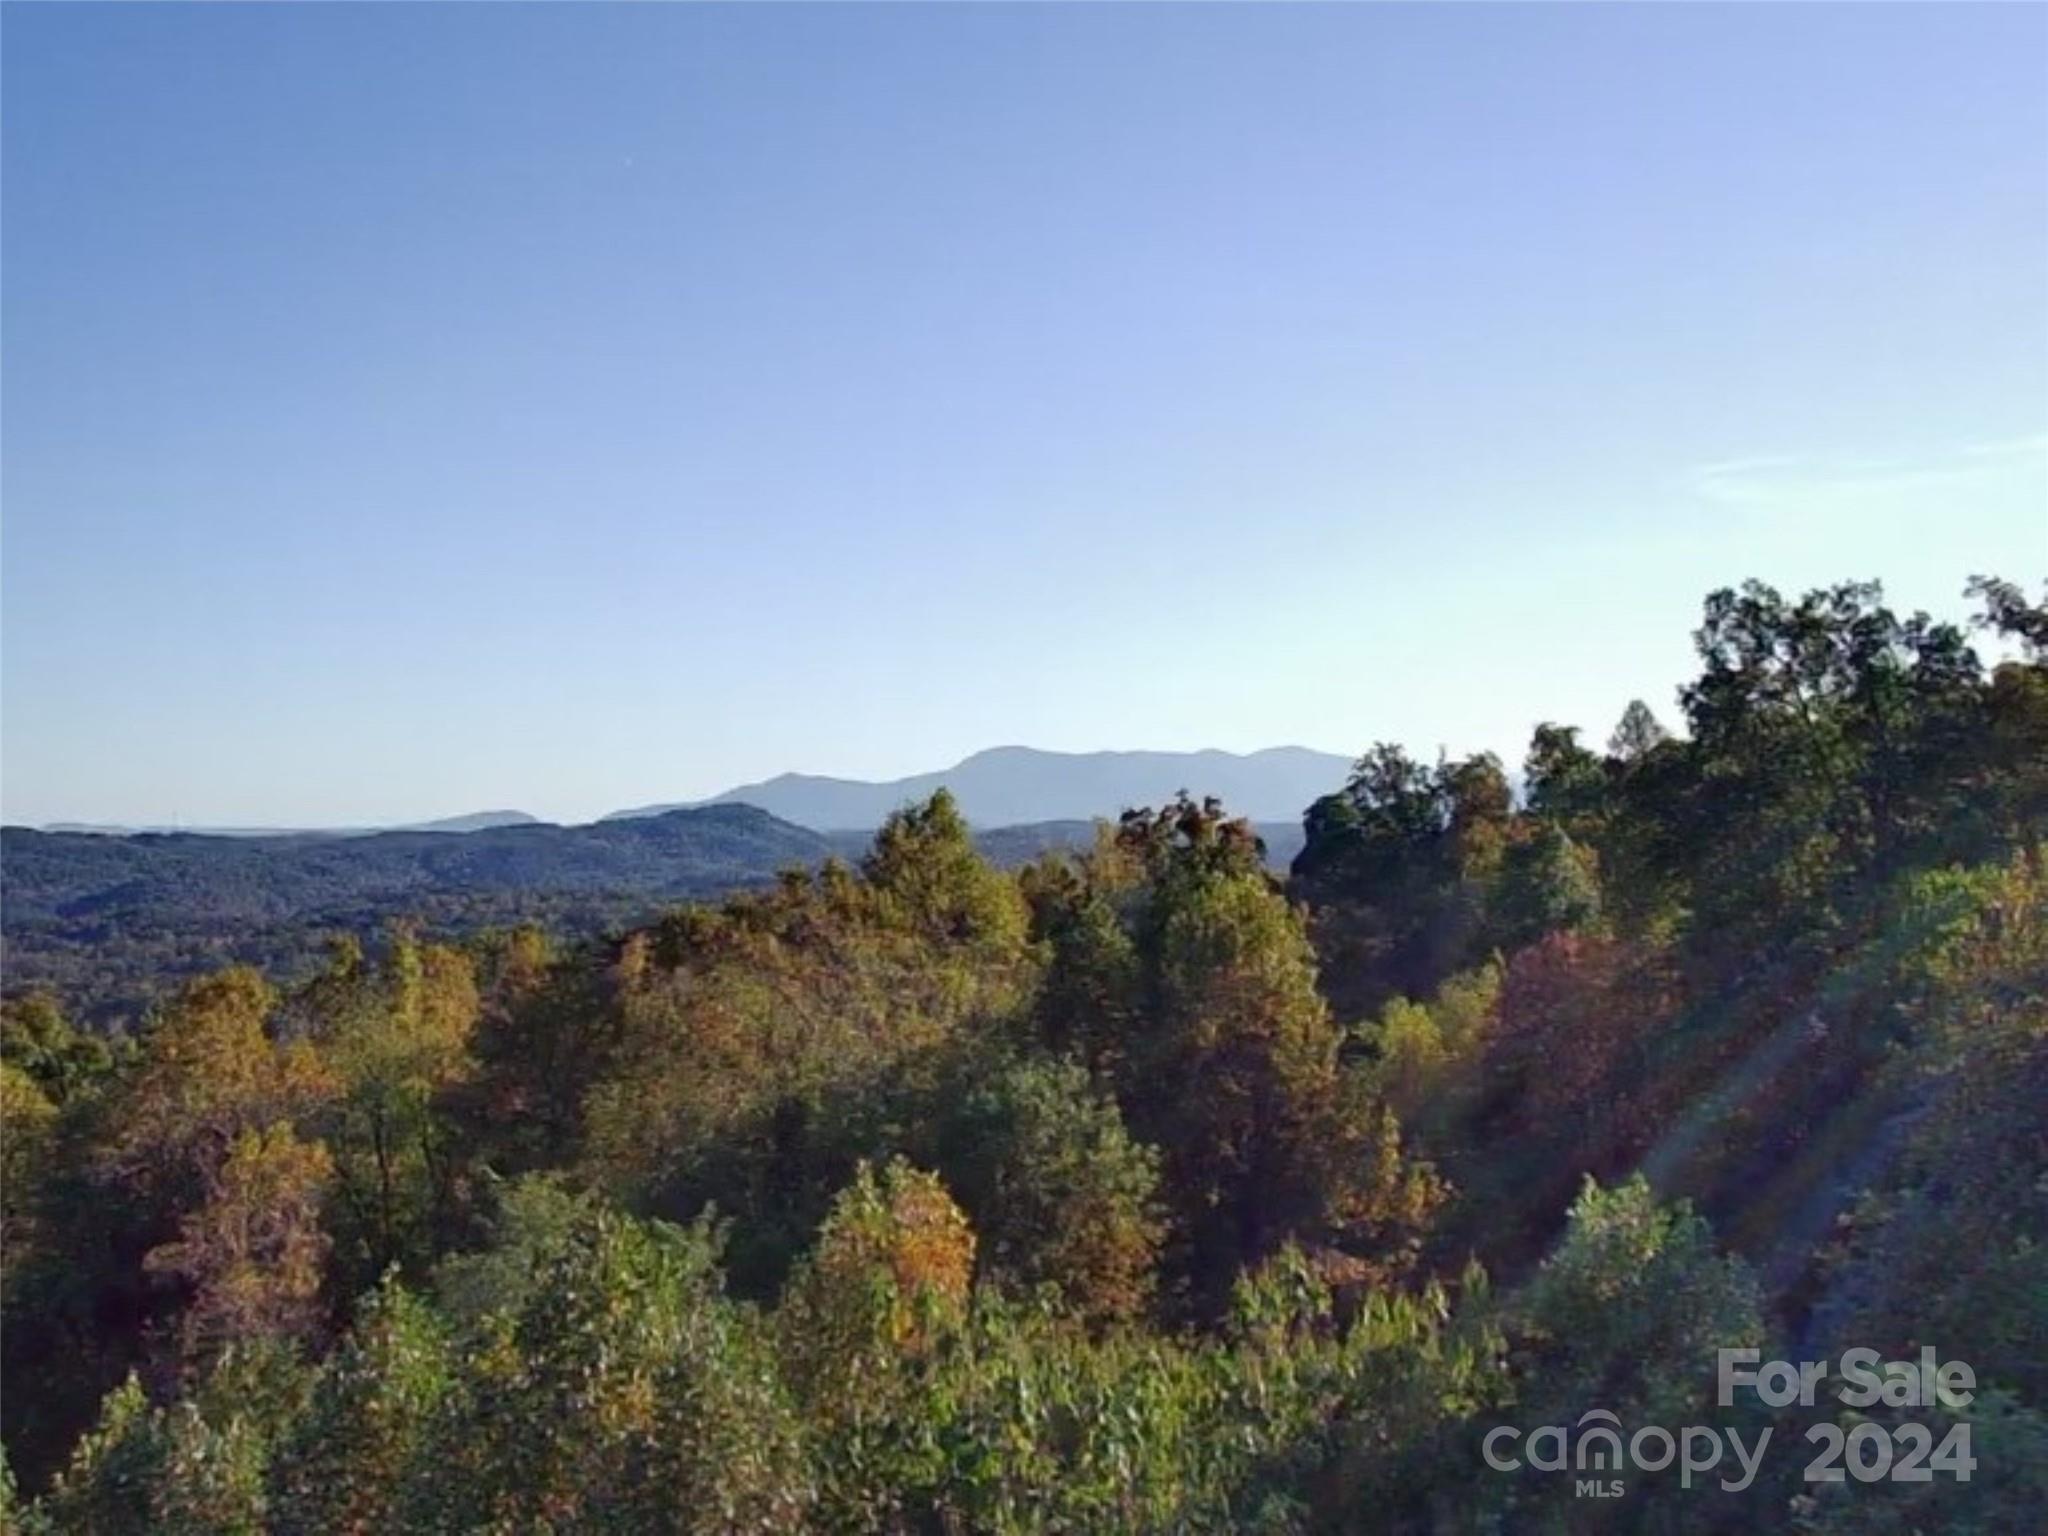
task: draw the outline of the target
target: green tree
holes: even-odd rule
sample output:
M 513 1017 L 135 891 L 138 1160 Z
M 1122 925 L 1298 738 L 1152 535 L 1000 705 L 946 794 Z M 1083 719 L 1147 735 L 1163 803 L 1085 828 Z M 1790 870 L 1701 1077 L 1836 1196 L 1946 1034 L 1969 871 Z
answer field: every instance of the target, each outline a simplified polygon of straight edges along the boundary
M 1683 1423 L 1712 1399 L 1719 1348 L 1760 1347 L 1765 1335 L 1756 1281 L 1742 1260 L 1717 1253 L 1709 1226 L 1684 1202 L 1661 1204 L 1640 1175 L 1605 1190 L 1589 1177 L 1570 1211 L 1565 1236 L 1509 1310 L 1514 1331 L 1540 1363 L 1539 1394 L 1526 1403 L 1532 1422 L 1557 1422 L 1590 1406 L 1603 1406 L 1627 1423 Z
M 107 1043 L 95 1035 L 81 1032 L 68 1023 L 58 998 L 44 989 L 0 1000 L 0 1061 L 17 1068 L 51 1103 L 61 1106 L 104 1080 L 113 1067 L 113 1054 Z
M 1760 938 L 1822 945 L 1859 920 L 1859 894 L 1881 884 L 1931 838 L 1939 840 L 1954 787 L 1947 767 L 1975 730 L 1981 669 L 1959 630 L 1917 614 L 1902 620 L 1885 606 L 1876 583 L 1846 583 L 1790 601 L 1762 582 L 1710 594 L 1695 641 L 1704 670 L 1682 693 L 1692 732 L 1696 785 L 1683 803 L 1689 816 L 1676 848 L 1690 869 L 1702 937 L 1722 951 L 1756 946 Z
M 1166 1196 L 1174 1215 L 1176 1264 L 1198 1310 L 1216 1308 L 1240 1267 L 1270 1256 L 1289 1237 L 1331 1243 L 1366 1261 L 1394 1259 L 1435 1200 L 1431 1176 L 1398 1157 L 1398 1130 L 1364 1074 L 1340 1072 L 1341 1032 L 1316 988 L 1315 962 L 1301 915 L 1247 861 L 1214 856 L 1228 839 L 1201 829 L 1158 858 L 1137 927 L 1148 1015 L 1119 1089 L 1135 1131 L 1162 1151 Z
M 403 1509 L 408 1527 L 711 1532 L 777 1531 L 802 1526 L 811 1498 L 798 1432 L 759 1318 L 723 1295 L 715 1234 L 706 1223 L 685 1229 L 599 1212 L 573 1222 L 514 1311 L 489 1314 L 474 1327 L 435 1433 L 412 1478 Z
M 1670 734 L 1647 705 L 1638 698 L 1628 704 L 1609 739 L 1608 754 L 1626 765 L 1639 761 L 1671 739 Z
M 39 1218 L 38 1211 L 50 1141 L 58 1111 L 34 1080 L 11 1061 L 0 1060 L 0 1297 L 7 1297 L 13 1288 L 13 1278 L 37 1251 Z
M 1381 744 L 1359 760 L 1345 789 L 1316 801 L 1305 815 L 1305 844 L 1293 867 L 1294 885 L 1314 909 L 1323 984 L 1337 1010 L 1349 1017 L 1371 1015 L 1395 995 L 1427 996 L 1443 978 L 1483 958 L 1487 898 L 1513 837 L 1513 798 L 1500 762 L 1489 753 L 1424 767 L 1396 746 Z
M 337 1086 L 317 1124 L 334 1155 L 337 1226 L 346 1267 L 359 1283 L 397 1262 L 418 1267 L 432 1254 L 436 1231 L 451 1227 L 455 1169 L 452 1127 L 438 1110 L 442 1098 L 473 1069 L 469 1049 L 480 1009 L 472 964 L 464 954 L 445 946 L 419 943 L 411 933 L 398 931 L 382 968 L 362 966 L 359 953 L 342 948 L 327 973 L 310 984 L 306 1004 L 316 1023 L 316 1039 Z
M 250 1386 L 252 1378 L 230 1361 L 223 1376 L 204 1391 L 165 1407 L 151 1407 L 133 1375 L 105 1398 L 97 1425 L 81 1439 L 63 1473 L 37 1511 L 58 1532 L 88 1532 L 103 1536 L 258 1536 L 269 1528 L 265 1476 L 270 1443 L 260 1400 L 236 1402 L 235 1393 Z
M 435 1426 L 455 1384 L 455 1361 L 444 1330 L 429 1308 L 391 1279 L 366 1298 L 347 1337 L 316 1375 L 308 1408 L 278 1451 L 271 1475 L 275 1529 L 327 1533 L 337 1536 L 370 1536 L 400 1528 L 419 1489 L 441 1475 L 428 1456 Z
M 950 793 L 942 787 L 926 802 L 895 812 L 879 830 L 861 872 L 883 907 L 913 928 L 937 939 L 1012 948 L 1022 940 L 1028 916 L 1015 884 L 982 859 Z
M 1535 814 L 1568 826 L 1583 825 L 1601 815 L 1609 788 L 1605 766 L 1598 756 L 1580 744 L 1578 728 L 1546 723 L 1537 726 L 1523 765 L 1524 791 L 1529 809 Z
M 1504 947 L 1516 948 L 1555 932 L 1584 931 L 1597 925 L 1603 911 L 1602 891 L 1593 850 L 1575 841 L 1558 823 L 1545 819 L 1511 848 L 1503 861 L 1500 880 L 1492 901 L 1491 927 Z
M 979 1234 L 983 1268 L 1022 1288 L 1051 1284 L 1078 1313 L 1096 1322 L 1127 1321 L 1141 1316 L 1150 1299 L 1163 1227 L 1158 1209 L 1159 1161 L 1156 1151 L 1131 1140 L 1113 1098 L 1102 1092 L 1077 1063 L 1035 1060 L 1010 1066 L 996 1080 L 971 1091 L 942 1134 L 939 1161 Z
M 1048 956 L 1034 1011 L 1039 1041 L 1056 1054 L 1074 1053 L 1095 1072 L 1118 1072 L 1129 1049 L 1139 1006 L 1139 967 L 1136 946 L 1123 911 L 1135 881 L 1128 858 L 1111 842 L 1100 844 L 1089 859 L 1049 858 L 1023 872 L 1023 888 L 1032 909 L 1032 939 L 1044 948 Z

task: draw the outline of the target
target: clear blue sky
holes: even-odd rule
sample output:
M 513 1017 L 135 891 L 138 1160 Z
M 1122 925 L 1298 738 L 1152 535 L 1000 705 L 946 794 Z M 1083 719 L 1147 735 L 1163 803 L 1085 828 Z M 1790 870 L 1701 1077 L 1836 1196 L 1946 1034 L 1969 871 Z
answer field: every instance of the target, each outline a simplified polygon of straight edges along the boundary
M 1671 713 L 1702 593 L 1753 574 L 1787 587 L 1879 575 L 1900 603 L 1955 613 L 1969 572 L 2048 573 L 2048 9 L 2039 6 L 1070 8 L 11 6 L 4 14 L 4 805 L 8 820 L 354 823 L 509 805 L 568 820 L 790 769 L 879 777 L 941 765 L 979 747 L 1488 746 L 1513 759 L 1546 716 L 1606 732 L 1631 694 Z

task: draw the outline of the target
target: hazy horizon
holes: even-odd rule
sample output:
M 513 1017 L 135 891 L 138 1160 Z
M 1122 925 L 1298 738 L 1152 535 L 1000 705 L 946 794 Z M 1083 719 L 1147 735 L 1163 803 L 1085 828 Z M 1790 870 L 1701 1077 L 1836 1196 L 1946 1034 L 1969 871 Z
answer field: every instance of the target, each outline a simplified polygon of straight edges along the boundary
M 881 780 L 942 767 L 998 741 L 1058 749 L 1493 749 L 1513 766 L 1538 720 L 1578 723 L 1598 742 L 1634 696 L 1671 722 L 1702 595 L 1754 575 L 1786 590 L 1876 576 L 1895 606 L 1960 619 L 1973 572 L 2038 584 L 2048 567 L 2048 15 L 2042 7 L 1130 8 L 10 7 L 4 47 L 4 565 L 0 565 L 0 820 L 340 827 L 513 807 L 562 823 L 796 771 Z
M 614 816 L 731 802 L 741 792 L 791 779 L 837 784 L 876 785 L 942 774 L 986 755 L 1023 751 L 1054 758 L 1109 756 L 1191 756 L 1214 753 L 1241 759 L 1274 753 L 1305 752 L 1350 760 L 1357 756 L 1293 743 L 1278 743 L 1240 753 L 1211 748 L 1161 749 L 1138 747 L 1054 751 L 1017 743 L 996 743 L 966 755 L 952 763 L 934 765 L 902 775 L 863 778 L 797 769 L 783 770 L 758 780 L 725 785 L 704 795 L 672 802 L 646 802 L 616 806 L 592 816 L 567 819 L 541 816 L 520 805 L 480 806 L 436 816 L 396 815 L 372 822 L 311 824 L 193 823 L 179 819 L 158 823 L 124 822 L 93 818 L 63 817 L 29 825 L 55 830 L 228 832 L 232 833 L 414 830 L 443 820 L 458 820 L 473 816 L 515 813 L 533 814 L 538 822 L 564 826 L 585 825 Z M 828 831 L 857 830 L 829 826 Z M 1108 817 L 1109 808 L 1093 814 Z

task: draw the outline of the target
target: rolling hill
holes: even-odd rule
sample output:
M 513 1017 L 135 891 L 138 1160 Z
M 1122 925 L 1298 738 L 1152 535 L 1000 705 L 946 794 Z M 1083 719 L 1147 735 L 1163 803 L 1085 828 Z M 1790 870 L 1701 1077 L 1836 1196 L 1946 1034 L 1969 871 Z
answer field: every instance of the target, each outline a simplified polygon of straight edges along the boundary
M 180 978 L 222 964 L 247 961 L 286 975 L 313 962 L 323 934 L 346 930 L 372 938 L 393 919 L 416 919 L 433 929 L 457 933 L 536 920 L 564 937 L 586 936 L 647 919 L 666 906 L 766 883 L 781 869 L 864 855 L 871 835 L 859 830 L 819 833 L 749 805 L 724 803 L 573 827 L 531 822 L 467 832 L 412 830 L 355 835 L 56 832 L 0 827 L 0 931 L 5 931 L 8 991 L 50 985 L 82 1014 L 104 1022 L 132 1019 Z M 1052 850 L 1087 847 L 1095 837 L 1093 821 L 1076 818 L 981 830 L 976 840 L 993 862 L 1012 867 Z M 1260 824 L 1271 862 L 1283 869 L 1301 843 L 1299 823 Z
M 7 939 L 7 987 L 54 985 L 76 1005 L 102 1018 L 132 1015 L 150 995 L 186 973 L 238 960 L 290 969 L 310 957 L 323 930 L 374 931 L 401 916 L 457 931 L 538 919 L 567 934 L 597 931 L 678 901 L 713 896 L 770 878 L 779 867 L 815 864 L 834 850 L 826 838 L 751 807 L 724 804 L 640 820 L 567 827 L 539 823 L 486 828 L 458 836 L 432 831 L 398 831 L 352 836 L 214 836 L 188 833 L 120 835 L 0 828 L 6 879 L 0 886 L 0 927 Z
M 958 798 L 985 855 L 1006 867 L 1094 841 L 1094 826 L 1132 806 L 1160 804 L 1178 791 L 1214 796 L 1255 822 L 1273 867 L 1284 870 L 1300 847 L 1302 809 L 1345 779 L 1348 762 L 1336 755 L 1287 746 L 1241 755 L 1218 751 L 1062 753 L 1008 746 L 977 753 L 951 768 L 880 783 L 791 774 L 731 789 L 697 806 L 647 806 L 574 827 L 542 823 L 519 811 L 490 811 L 391 829 L 136 831 L 111 826 L 0 827 L 6 878 L 0 893 L 9 992 L 43 984 L 60 990 L 75 1009 L 105 1022 L 132 1018 L 183 975 L 241 960 L 287 974 L 310 963 L 323 933 L 344 930 L 370 936 L 401 917 L 452 933 L 538 920 L 564 936 L 589 935 L 646 919 L 663 907 L 767 882 L 781 868 L 859 857 L 888 813 L 945 786 Z
M 506 827 L 539 824 L 539 819 L 526 812 L 510 809 L 475 812 L 416 823 L 387 826 L 325 827 L 304 828 L 280 827 L 208 826 L 189 827 L 71 822 L 48 823 L 41 830 L 53 833 L 83 833 L 113 836 L 190 834 L 217 837 L 252 838 L 311 837 L 358 837 L 387 832 L 467 833 Z

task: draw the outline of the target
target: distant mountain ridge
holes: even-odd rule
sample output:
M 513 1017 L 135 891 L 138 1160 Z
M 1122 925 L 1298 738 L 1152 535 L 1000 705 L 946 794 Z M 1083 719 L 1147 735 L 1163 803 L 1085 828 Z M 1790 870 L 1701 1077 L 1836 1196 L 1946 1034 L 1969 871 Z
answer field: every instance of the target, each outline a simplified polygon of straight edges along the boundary
M 1297 824 L 1311 801 L 1342 786 L 1350 772 L 1351 758 L 1297 746 L 1279 746 L 1242 754 L 1218 750 L 1060 752 L 1008 745 L 976 752 L 951 767 L 892 780 L 870 781 L 792 772 L 732 788 L 701 800 L 658 803 L 612 811 L 592 826 L 720 805 L 748 805 L 799 827 L 823 833 L 872 832 L 896 810 L 944 787 L 952 792 L 969 822 L 981 830 L 1113 820 L 1128 808 L 1160 805 L 1183 789 L 1197 798 L 1216 796 L 1230 813 L 1263 824 Z M 470 834 L 516 827 L 555 825 L 518 809 L 498 809 L 403 824 L 311 827 L 140 825 L 66 821 L 44 824 L 41 832 L 115 837 L 188 836 L 250 840 L 360 839 L 398 833 Z
M 825 832 L 871 830 L 901 805 L 923 799 L 941 787 L 950 789 L 968 821 L 981 829 L 1116 817 L 1126 808 L 1158 805 L 1184 789 L 1196 797 L 1216 795 L 1230 813 L 1262 822 L 1297 822 L 1311 801 L 1343 786 L 1351 766 L 1350 758 L 1293 745 L 1241 754 L 1212 750 L 1188 752 L 1122 751 L 1067 753 L 1008 745 L 979 752 L 946 769 L 885 781 L 866 781 L 793 773 L 729 789 L 705 801 L 650 805 L 612 812 L 605 821 L 634 819 L 698 805 L 740 803 L 756 806 L 787 822 Z
M 6 936 L 8 991 L 45 984 L 57 988 L 88 1018 L 136 1020 L 147 1001 L 183 976 L 238 960 L 290 977 L 315 960 L 323 933 L 348 930 L 373 939 L 390 921 L 419 919 L 432 931 L 465 932 L 534 920 L 571 939 L 645 921 L 668 906 L 768 884 L 784 868 L 817 866 L 830 856 L 856 861 L 868 851 L 872 833 L 849 829 L 826 833 L 791 823 L 749 804 L 725 803 L 570 827 L 541 823 L 486 827 L 460 835 L 412 829 L 354 835 L 53 832 L 15 826 L 0 828 L 0 929 Z M 1097 836 L 1095 821 L 1075 818 L 976 830 L 976 845 L 996 864 L 1013 868 L 1049 852 L 1087 848 Z M 1257 826 L 1273 866 L 1282 871 L 1301 845 L 1300 821 L 1290 818 Z
M 524 811 L 506 809 L 475 812 L 417 823 L 347 827 L 301 828 L 273 827 L 133 825 L 72 822 L 47 823 L 39 829 L 45 832 L 121 836 L 154 835 L 189 835 L 238 838 L 325 838 L 362 837 L 394 832 L 464 833 L 508 827 L 541 824 L 540 819 Z
M 7 988 L 54 985 L 91 1016 L 136 1016 L 146 998 L 181 976 L 237 960 L 289 975 L 315 954 L 322 931 L 350 931 L 373 937 L 391 920 L 419 919 L 432 930 L 464 932 L 532 920 L 573 937 L 644 919 L 666 906 L 765 883 L 786 866 L 814 866 L 835 851 L 829 839 L 744 805 L 722 805 L 639 821 L 571 827 L 540 823 L 485 828 L 454 836 L 445 831 L 391 831 L 352 836 L 212 836 L 187 832 L 122 836 L 0 827 L 0 925 L 7 942 Z
M 515 811 L 485 811 L 397 828 L 251 829 L 0 828 L 0 923 L 8 949 L 7 988 L 54 985 L 94 1020 L 130 1020 L 177 978 L 237 960 L 292 976 L 313 960 L 323 931 L 376 935 L 392 920 L 419 919 L 430 931 L 463 932 L 536 920 L 569 937 L 593 935 L 647 919 L 668 906 L 769 883 L 781 869 L 864 855 L 874 830 L 895 810 L 946 787 L 956 796 L 985 856 L 1009 868 L 1058 850 L 1084 848 L 1126 808 L 1161 805 L 1179 791 L 1219 798 L 1231 814 L 1253 820 L 1274 869 L 1284 871 L 1302 844 L 1302 811 L 1345 781 L 1351 764 L 1341 756 L 1288 746 L 1240 755 L 1221 751 L 1060 753 L 1011 746 L 977 753 L 948 769 L 879 783 L 789 773 L 688 806 L 644 808 L 564 827 Z

